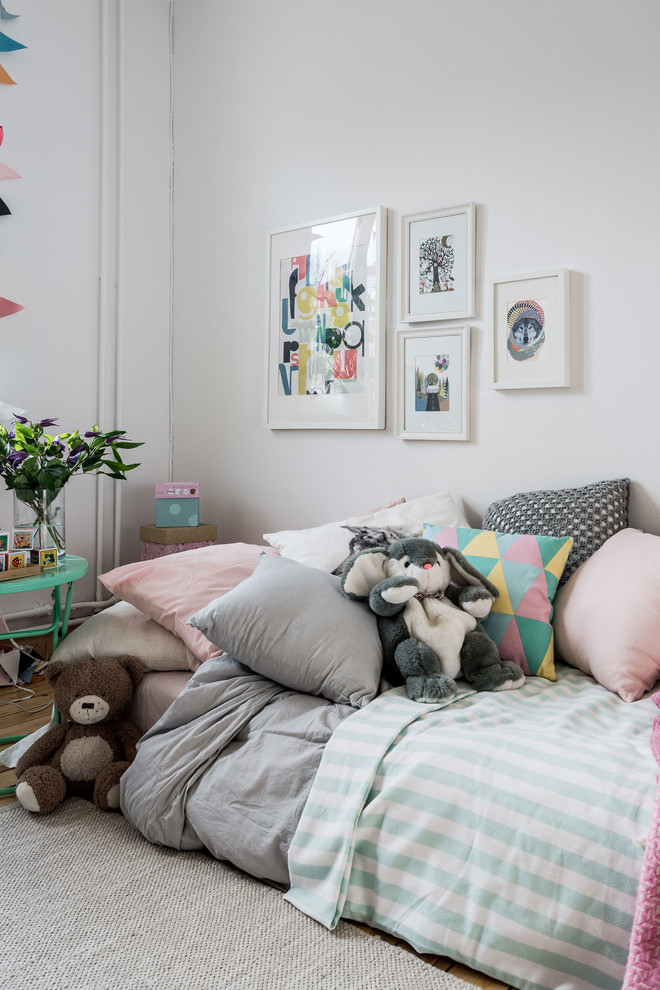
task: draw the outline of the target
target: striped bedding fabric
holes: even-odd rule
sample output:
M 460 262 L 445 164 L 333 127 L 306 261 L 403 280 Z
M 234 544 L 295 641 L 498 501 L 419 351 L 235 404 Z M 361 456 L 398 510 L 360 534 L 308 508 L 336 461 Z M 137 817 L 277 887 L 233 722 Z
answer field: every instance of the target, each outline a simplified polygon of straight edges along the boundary
M 343 917 L 360 920 L 406 939 L 417 951 L 444 954 L 522 990 L 620 990 L 624 978 L 644 850 L 640 842 L 651 821 L 657 766 L 648 744 L 655 708 L 650 698 L 628 705 L 579 672 L 559 664 L 557 682 L 529 677 L 521 690 L 465 696 L 443 708 L 409 702 L 403 689 L 390 690 L 346 720 L 335 732 L 327 747 L 288 856 L 292 885 L 285 898 L 330 929 Z

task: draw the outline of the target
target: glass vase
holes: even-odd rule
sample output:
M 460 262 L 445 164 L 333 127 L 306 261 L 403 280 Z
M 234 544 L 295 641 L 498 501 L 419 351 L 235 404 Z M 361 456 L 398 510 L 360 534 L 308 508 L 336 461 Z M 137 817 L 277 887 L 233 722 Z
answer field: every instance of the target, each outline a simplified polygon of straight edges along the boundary
M 64 488 L 55 492 L 44 490 L 14 489 L 14 538 L 12 542 L 13 549 L 29 548 L 43 550 L 57 550 L 58 561 L 64 559 L 66 552 L 65 507 Z

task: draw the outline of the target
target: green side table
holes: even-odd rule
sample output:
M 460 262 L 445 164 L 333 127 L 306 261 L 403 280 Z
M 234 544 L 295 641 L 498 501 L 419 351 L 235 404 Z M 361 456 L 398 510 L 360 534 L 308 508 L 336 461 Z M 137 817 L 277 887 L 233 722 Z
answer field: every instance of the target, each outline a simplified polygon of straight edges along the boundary
M 18 639 L 36 635 L 53 634 L 53 648 L 55 649 L 67 634 L 71 607 L 74 581 L 85 576 L 88 571 L 88 561 L 83 557 L 67 554 L 62 562 L 55 568 L 47 569 L 39 573 L 0 582 L 0 596 L 32 591 L 38 591 L 48 588 L 52 588 L 52 609 L 51 622 L 48 626 L 10 631 L 0 631 L 0 642 L 4 639 Z M 0 745 L 7 745 L 23 739 L 25 734 L 0 738 Z M 61 596 L 62 585 L 68 585 L 63 608 Z M 0 789 L 0 794 L 13 793 L 14 787 Z

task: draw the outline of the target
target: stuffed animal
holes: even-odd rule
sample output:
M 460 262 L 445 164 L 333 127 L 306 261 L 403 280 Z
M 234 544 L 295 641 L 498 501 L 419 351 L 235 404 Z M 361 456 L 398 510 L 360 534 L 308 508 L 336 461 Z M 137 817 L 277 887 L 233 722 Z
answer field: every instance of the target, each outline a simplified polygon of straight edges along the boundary
M 486 578 L 473 568 L 458 550 L 450 547 L 442 548 L 432 541 L 420 538 L 407 538 L 392 543 L 389 547 L 363 550 L 346 563 L 341 579 L 341 589 L 348 598 L 368 601 L 377 618 L 384 654 L 384 674 L 393 683 L 405 682 L 408 695 L 414 701 L 431 703 L 453 696 L 458 689 L 454 679 L 461 675 L 478 691 L 497 691 L 519 688 L 526 679 L 521 668 L 513 662 L 501 660 L 496 645 L 477 620 L 487 617 L 498 591 Z
M 117 658 L 102 657 L 70 663 L 55 660 L 46 668 L 46 679 L 53 687 L 55 703 L 62 720 L 34 742 L 18 761 L 16 768 L 17 779 L 16 798 L 27 810 L 43 814 L 53 811 L 69 795 L 87 798 L 106 811 L 119 809 L 119 779 L 135 757 L 139 731 L 130 723 L 121 719 L 121 714 L 131 701 L 135 685 L 142 679 L 141 663 L 135 657 L 125 656 Z

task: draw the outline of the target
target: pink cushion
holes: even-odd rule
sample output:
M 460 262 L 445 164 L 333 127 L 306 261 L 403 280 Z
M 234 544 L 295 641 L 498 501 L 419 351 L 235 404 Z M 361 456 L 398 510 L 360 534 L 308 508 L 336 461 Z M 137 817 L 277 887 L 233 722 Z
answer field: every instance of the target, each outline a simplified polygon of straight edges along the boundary
M 100 576 L 100 580 L 109 591 L 124 601 L 128 602 L 172 632 L 179 636 L 201 662 L 223 652 L 209 642 L 203 634 L 187 624 L 187 620 L 197 611 L 234 588 L 253 573 L 262 553 L 278 555 L 271 547 L 237 543 L 200 548 L 156 559 L 124 565 Z
M 578 568 L 556 595 L 553 620 L 557 655 L 573 666 L 592 676 L 603 686 L 627 702 L 636 701 L 660 679 L 660 537 L 627 528 L 613 535 L 584 563 Z

